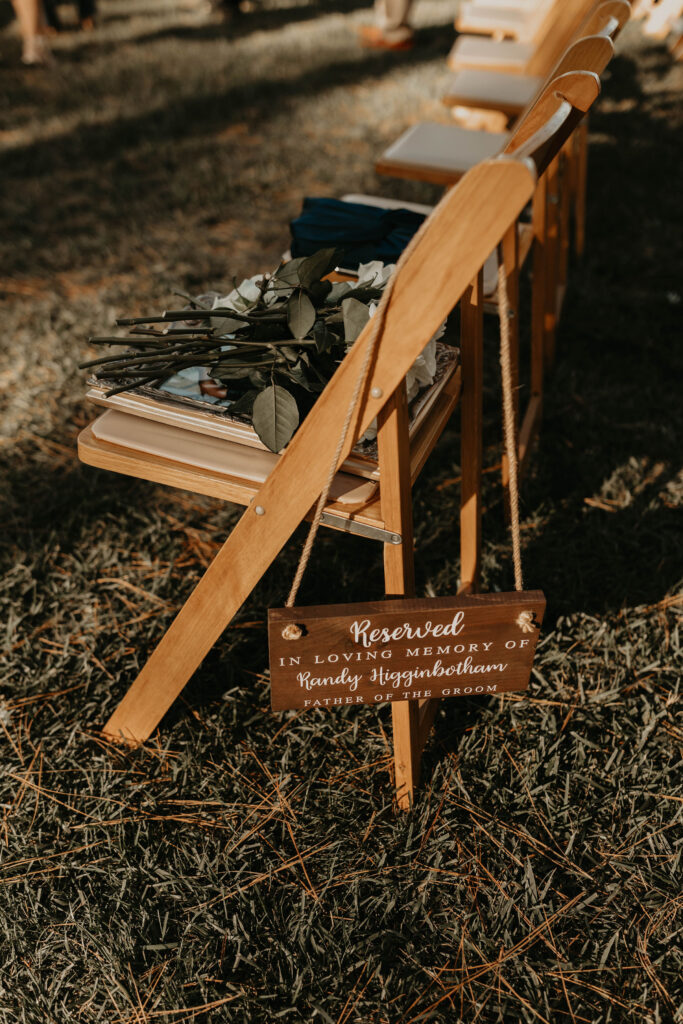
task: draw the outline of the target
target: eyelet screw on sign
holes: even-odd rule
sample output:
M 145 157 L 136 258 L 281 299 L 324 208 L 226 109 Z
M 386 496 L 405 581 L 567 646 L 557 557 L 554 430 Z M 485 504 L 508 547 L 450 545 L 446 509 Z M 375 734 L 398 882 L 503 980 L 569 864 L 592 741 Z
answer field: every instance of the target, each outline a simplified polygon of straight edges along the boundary
M 521 611 L 516 620 L 516 625 L 525 633 L 533 633 L 534 629 L 533 620 L 533 612 L 529 611 Z
M 288 640 L 297 640 L 301 638 L 303 634 L 302 628 L 298 625 L 294 623 L 288 623 L 282 630 L 281 634 L 283 639 Z

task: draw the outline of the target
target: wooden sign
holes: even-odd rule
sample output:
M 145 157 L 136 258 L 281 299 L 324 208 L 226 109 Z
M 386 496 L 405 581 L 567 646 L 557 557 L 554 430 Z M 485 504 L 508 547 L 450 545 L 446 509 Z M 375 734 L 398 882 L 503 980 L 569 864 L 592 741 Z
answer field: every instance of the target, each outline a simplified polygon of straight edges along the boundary
M 527 688 L 546 600 L 540 591 L 434 599 L 404 599 L 355 604 L 269 610 L 271 701 L 273 710 L 379 704 L 401 700 L 495 694 Z

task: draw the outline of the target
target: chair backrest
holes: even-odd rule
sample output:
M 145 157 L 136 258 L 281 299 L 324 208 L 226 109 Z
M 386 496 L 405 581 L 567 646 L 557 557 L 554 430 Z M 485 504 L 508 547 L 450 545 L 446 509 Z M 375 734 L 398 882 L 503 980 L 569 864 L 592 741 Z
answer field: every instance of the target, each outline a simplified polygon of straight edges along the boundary
M 553 7 L 553 16 L 544 35 L 540 40 L 525 69 L 527 74 L 545 77 L 555 65 L 564 51 L 579 31 L 582 25 L 590 15 L 595 5 L 595 0 L 564 0 Z
M 553 69 L 549 77 L 555 78 L 565 73 L 578 70 L 592 71 L 600 75 L 613 55 L 613 44 L 630 15 L 630 6 L 627 0 L 609 0 L 599 4 L 580 28 L 578 36 L 568 48 Z
M 455 187 L 448 192 L 424 223 L 418 242 L 399 265 L 385 319 L 383 337 L 354 428 L 352 445 L 373 419 L 383 403 L 372 396 L 369 386 L 377 384 L 385 396 L 398 385 L 412 363 L 454 306 L 532 194 L 538 176 L 561 149 L 569 135 L 599 94 L 600 86 L 598 75 L 586 71 L 567 74 L 549 84 L 535 107 L 534 117 L 525 122 L 524 131 L 516 132 L 499 158 L 482 162 L 467 173 Z M 337 373 L 341 375 L 352 360 L 358 368 L 372 329 L 372 322 L 361 334 Z M 307 420 L 291 443 L 290 448 L 307 425 Z
M 566 76 L 583 73 L 600 76 L 609 62 L 614 52 L 613 42 L 630 16 L 630 7 L 626 0 L 609 0 L 598 5 L 581 28 L 581 35 L 570 45 L 546 80 L 533 103 L 516 124 L 511 140 L 505 148 L 505 152 L 514 152 L 529 139 L 548 118 L 552 104 L 553 84 L 562 78 L 565 91 L 564 97 L 578 110 L 584 103 L 584 113 L 594 100 L 591 86 L 586 79 L 571 79 Z M 566 89 L 579 89 L 573 96 L 566 95 Z M 542 100 L 544 104 L 543 110 L 536 110 Z
M 594 9 L 579 29 L 579 36 L 602 34 L 606 35 L 613 41 L 629 19 L 631 12 L 630 3 L 625 0 L 605 0 Z
M 599 95 L 600 89 L 600 78 L 594 71 L 578 70 L 565 73 L 551 80 L 544 89 L 539 98 L 523 120 L 517 125 L 503 151 L 504 155 L 515 155 L 519 157 L 532 157 L 539 173 L 545 169 Z

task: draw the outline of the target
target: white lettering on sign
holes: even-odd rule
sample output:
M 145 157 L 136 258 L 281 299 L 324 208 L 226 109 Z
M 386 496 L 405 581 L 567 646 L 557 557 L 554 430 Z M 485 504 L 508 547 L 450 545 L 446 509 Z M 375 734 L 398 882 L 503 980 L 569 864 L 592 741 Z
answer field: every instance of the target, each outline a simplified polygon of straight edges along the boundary
M 507 663 L 475 664 L 469 654 L 464 660 L 452 665 L 444 666 L 441 660 L 437 659 L 431 667 L 399 670 L 393 671 L 382 666 L 373 668 L 369 677 L 371 682 L 383 686 L 390 684 L 392 688 L 396 689 L 402 686 L 407 688 L 412 687 L 414 680 L 449 677 L 455 675 L 463 675 L 486 674 L 493 672 L 502 673 L 507 669 Z
M 444 625 L 427 620 L 424 624 L 416 626 L 405 623 L 390 629 L 386 627 L 372 628 L 372 619 L 357 620 L 352 623 L 350 631 L 354 643 L 360 643 L 364 648 L 368 648 L 377 643 L 385 644 L 394 641 L 404 639 L 423 639 L 427 637 L 458 636 L 464 628 L 464 611 L 460 610 L 455 613 L 451 622 Z
M 317 677 L 312 675 L 309 671 L 297 673 L 297 680 L 301 687 L 309 691 L 317 687 L 338 686 L 346 686 L 351 693 L 356 690 L 363 675 L 352 675 L 346 666 L 337 677 L 331 676 Z

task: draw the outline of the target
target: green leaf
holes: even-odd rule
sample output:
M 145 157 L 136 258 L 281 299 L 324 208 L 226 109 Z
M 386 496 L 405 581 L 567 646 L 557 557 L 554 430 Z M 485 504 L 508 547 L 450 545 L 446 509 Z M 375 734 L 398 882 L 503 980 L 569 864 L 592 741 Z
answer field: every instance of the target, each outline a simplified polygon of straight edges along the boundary
M 287 318 L 289 327 L 294 337 L 298 339 L 305 338 L 309 333 L 315 323 L 316 313 L 314 306 L 303 290 L 297 290 L 290 297 L 287 308 Z
M 318 251 L 305 259 L 298 268 L 299 281 L 302 287 L 308 289 L 333 270 L 338 263 L 341 251 L 334 248 L 326 248 Z
M 347 281 L 333 283 L 331 288 L 326 298 L 326 303 L 329 305 L 336 305 L 342 297 L 346 295 L 353 290 L 351 282 Z
M 224 383 L 233 380 L 243 379 L 250 376 L 252 371 L 250 367 L 240 366 L 234 366 L 229 363 L 221 363 L 210 367 L 210 372 L 212 377 L 219 380 Z
M 277 280 L 289 285 L 296 286 L 300 286 L 299 269 L 307 258 L 305 257 L 299 257 L 283 264 L 277 269 L 273 275 Z
M 292 437 L 299 423 L 299 414 L 296 402 L 287 390 L 277 385 L 271 385 L 261 392 L 254 401 L 252 416 L 253 426 L 260 439 L 268 449 L 276 453 L 281 451 Z
M 329 351 L 336 340 L 335 336 L 329 331 L 322 320 L 318 320 L 315 324 L 313 330 L 313 336 L 316 345 L 316 349 L 319 353 L 323 353 Z
M 259 393 L 257 389 L 249 389 L 230 405 L 229 410 L 231 414 L 238 414 L 251 415 L 252 413 L 254 402 Z
M 280 368 L 279 372 L 296 384 L 308 391 L 313 390 L 306 373 L 305 368 L 301 360 L 294 365 L 284 368 Z
M 248 326 L 243 320 L 239 320 L 226 317 L 212 317 L 209 322 L 212 329 L 220 336 L 233 333 Z
M 347 345 L 353 344 L 369 320 L 369 308 L 363 303 L 354 298 L 347 298 L 342 302 L 342 306 L 345 340 Z

